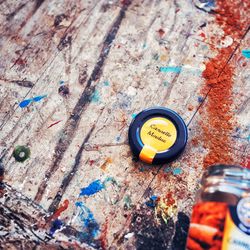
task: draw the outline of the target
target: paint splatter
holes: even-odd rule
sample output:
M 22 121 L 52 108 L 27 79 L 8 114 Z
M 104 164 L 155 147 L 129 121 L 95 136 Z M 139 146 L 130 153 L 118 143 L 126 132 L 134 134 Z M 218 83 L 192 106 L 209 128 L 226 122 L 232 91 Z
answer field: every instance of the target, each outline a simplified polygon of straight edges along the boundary
M 173 175 L 180 175 L 182 173 L 182 169 L 181 168 L 177 168 L 173 170 Z
M 109 81 L 104 81 L 103 85 L 106 86 L 110 86 L 110 85 Z
M 62 221 L 58 219 L 57 219 L 53 221 L 52 224 L 51 229 L 50 227 L 49 235 L 52 236 L 53 236 L 53 235 L 57 230 L 61 229 L 64 223 Z
M 88 207 L 85 206 L 83 202 L 78 201 L 74 204 L 79 208 L 80 212 L 79 213 L 80 222 L 82 223 L 82 227 L 83 231 L 81 235 L 82 240 L 84 240 L 88 242 L 93 238 L 95 238 L 98 236 L 99 232 L 99 226 L 95 219 L 93 214 Z
M 31 104 L 33 102 L 38 102 L 48 96 L 46 95 L 40 95 L 42 96 L 38 96 L 28 99 L 26 99 L 19 103 L 19 107 L 24 108 Z
M 177 66 L 173 67 L 174 66 L 169 66 L 167 67 L 161 67 L 160 66 L 159 71 L 165 73 L 169 73 L 173 72 L 174 73 L 180 73 L 182 69 L 182 68 L 181 66 Z
M 26 160 L 30 157 L 30 149 L 28 147 L 24 146 L 16 146 L 13 152 L 13 157 L 14 157 L 16 161 L 20 162 L 24 162 Z
M 152 195 L 154 196 L 151 196 L 149 201 L 145 202 L 146 205 L 151 208 L 155 208 L 157 204 L 158 196 Z
M 246 50 L 242 50 L 242 54 L 245 58 L 249 59 L 250 57 L 250 50 L 248 49 Z
M 100 95 L 98 90 L 95 90 L 91 97 L 91 101 L 95 103 L 101 102 L 100 101 Z
M 81 189 L 80 195 L 78 196 L 90 196 L 95 194 L 102 190 L 104 187 L 103 183 L 99 180 L 95 180 L 86 187 Z
M 171 192 L 169 192 L 166 196 L 162 198 L 163 197 L 158 198 L 156 204 L 155 211 L 158 216 L 162 217 L 162 218 L 166 224 L 168 221 L 168 220 L 176 214 L 177 208 L 176 202 Z
M 67 200 L 64 200 L 63 204 L 55 211 L 53 215 L 50 216 L 47 220 L 48 222 L 58 218 L 61 214 L 61 213 L 67 209 L 69 205 L 69 200 L 65 199 Z
M 57 121 L 49 125 L 48 128 L 50 128 L 55 125 L 61 122 L 63 120 L 58 120 L 60 121 Z
M 100 168 L 104 171 L 106 171 L 107 166 L 112 163 L 112 158 L 110 157 L 108 157 L 103 164 L 102 164 Z
M 63 85 L 65 82 L 62 80 L 60 80 L 59 83 L 61 85 Z
M 171 167 L 166 167 L 164 170 L 165 173 L 168 173 L 172 171 Z
M 135 118 L 137 114 L 135 113 L 134 112 L 131 116 L 133 120 Z
M 58 92 L 61 96 L 66 97 L 69 95 L 70 91 L 69 92 L 69 87 L 67 85 L 63 85 L 59 87 Z
M 167 81 L 163 81 L 163 85 L 166 87 L 169 86 L 169 82 Z
M 154 54 L 153 54 L 152 58 L 156 61 L 158 61 L 159 57 L 160 56 L 156 53 Z
M 159 36 L 162 38 L 164 36 L 165 32 L 161 27 L 158 31 Z
M 143 49 L 147 48 L 147 44 L 145 43 L 144 42 L 142 47 Z
M 204 98 L 200 96 L 198 98 L 198 102 L 201 103 L 203 102 Z
M 127 210 L 131 209 L 132 207 L 132 201 L 130 196 L 128 195 L 127 194 L 124 198 L 124 209 Z

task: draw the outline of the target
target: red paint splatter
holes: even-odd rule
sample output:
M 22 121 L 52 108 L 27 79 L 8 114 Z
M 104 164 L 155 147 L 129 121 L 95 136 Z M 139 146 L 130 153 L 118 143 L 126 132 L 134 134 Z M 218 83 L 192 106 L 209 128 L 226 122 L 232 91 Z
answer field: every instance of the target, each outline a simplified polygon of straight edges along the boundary
M 53 215 L 50 216 L 47 220 L 47 222 L 49 222 L 59 217 L 61 213 L 67 209 L 69 204 L 69 200 L 65 199 L 67 200 L 64 200 L 63 204 L 55 211 Z
M 48 126 L 48 128 L 50 128 L 55 125 L 61 122 L 63 120 L 58 120 L 60 121 L 57 121 Z
M 203 41 L 205 41 L 206 37 L 205 32 L 204 34 L 203 32 L 198 35 L 203 38 Z
M 24 65 L 28 62 L 27 61 L 26 59 L 18 58 L 15 62 L 14 64 L 17 65 Z
M 222 48 L 217 51 L 217 56 L 207 62 L 205 71 L 202 73 L 205 80 L 205 85 L 201 92 L 203 96 L 209 92 L 207 100 L 206 112 L 202 112 L 201 126 L 203 130 L 203 138 L 204 146 L 208 151 L 203 163 L 204 167 L 217 163 L 234 163 L 235 161 L 232 156 L 232 146 L 233 144 L 230 136 L 234 128 L 235 122 L 233 112 L 231 108 L 233 102 L 232 97 L 233 77 L 235 66 L 232 62 L 228 63 L 228 60 L 232 54 L 235 48 L 235 42 L 232 45 L 226 48 Z M 218 0 L 217 3 L 219 15 L 216 15 L 216 22 L 224 29 L 224 37 L 230 35 L 234 41 L 243 37 L 245 22 L 242 17 L 244 10 L 237 5 L 237 1 L 228 1 Z M 217 38 L 215 36 L 212 40 L 215 42 Z
M 101 243 L 101 249 L 103 250 L 108 249 L 107 232 L 108 234 L 108 218 L 106 218 L 105 222 L 102 227 L 101 234 L 100 238 L 99 239 Z
M 164 36 L 165 32 L 161 27 L 158 31 L 159 36 L 162 37 Z

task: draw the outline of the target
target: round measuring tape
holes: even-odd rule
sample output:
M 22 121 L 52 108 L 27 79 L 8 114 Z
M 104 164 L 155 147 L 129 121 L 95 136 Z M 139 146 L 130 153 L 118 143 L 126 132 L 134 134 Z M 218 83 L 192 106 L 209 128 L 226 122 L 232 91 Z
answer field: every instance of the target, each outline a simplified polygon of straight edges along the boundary
M 152 164 L 163 164 L 172 161 L 177 158 L 184 149 L 186 145 L 188 135 L 186 126 L 182 118 L 175 112 L 169 109 L 162 107 L 155 108 L 150 108 L 143 111 L 136 115 L 131 124 L 129 130 L 129 143 L 133 154 L 141 160 L 147 163 Z

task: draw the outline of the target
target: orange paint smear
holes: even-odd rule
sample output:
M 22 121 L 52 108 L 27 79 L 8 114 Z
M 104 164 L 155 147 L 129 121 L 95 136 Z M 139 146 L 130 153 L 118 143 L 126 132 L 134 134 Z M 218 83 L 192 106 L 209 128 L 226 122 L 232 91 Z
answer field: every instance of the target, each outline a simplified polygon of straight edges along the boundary
M 202 114 L 201 126 L 203 131 L 203 136 L 204 146 L 208 151 L 203 163 L 204 167 L 217 163 L 233 163 L 233 154 L 231 135 L 235 125 L 234 115 L 232 109 L 233 99 L 232 101 L 233 76 L 235 68 L 234 64 L 230 61 L 228 64 L 228 60 L 233 53 L 236 46 L 235 42 L 232 45 L 226 48 L 222 48 L 217 50 L 218 55 L 207 62 L 205 71 L 202 73 L 205 80 L 205 85 L 201 91 L 201 93 L 204 97 L 210 89 L 207 99 L 206 112 Z M 217 10 L 216 21 L 224 31 L 224 38 L 229 35 L 234 39 L 232 40 L 236 41 L 243 37 L 245 21 L 243 19 L 244 8 L 240 8 L 237 1 L 230 1 L 216 0 Z M 211 41 L 220 43 L 215 36 Z

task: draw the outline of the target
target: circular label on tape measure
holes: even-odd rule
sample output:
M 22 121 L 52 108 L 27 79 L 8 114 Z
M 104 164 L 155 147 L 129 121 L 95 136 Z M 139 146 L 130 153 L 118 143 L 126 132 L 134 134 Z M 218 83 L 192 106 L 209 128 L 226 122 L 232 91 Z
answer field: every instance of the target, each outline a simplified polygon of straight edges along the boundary
M 161 117 L 156 117 L 148 120 L 144 123 L 141 129 L 140 134 L 141 139 L 143 144 L 148 146 L 151 147 L 157 151 L 155 152 L 163 152 L 169 149 L 175 142 L 177 138 L 177 131 L 175 125 L 168 119 Z

